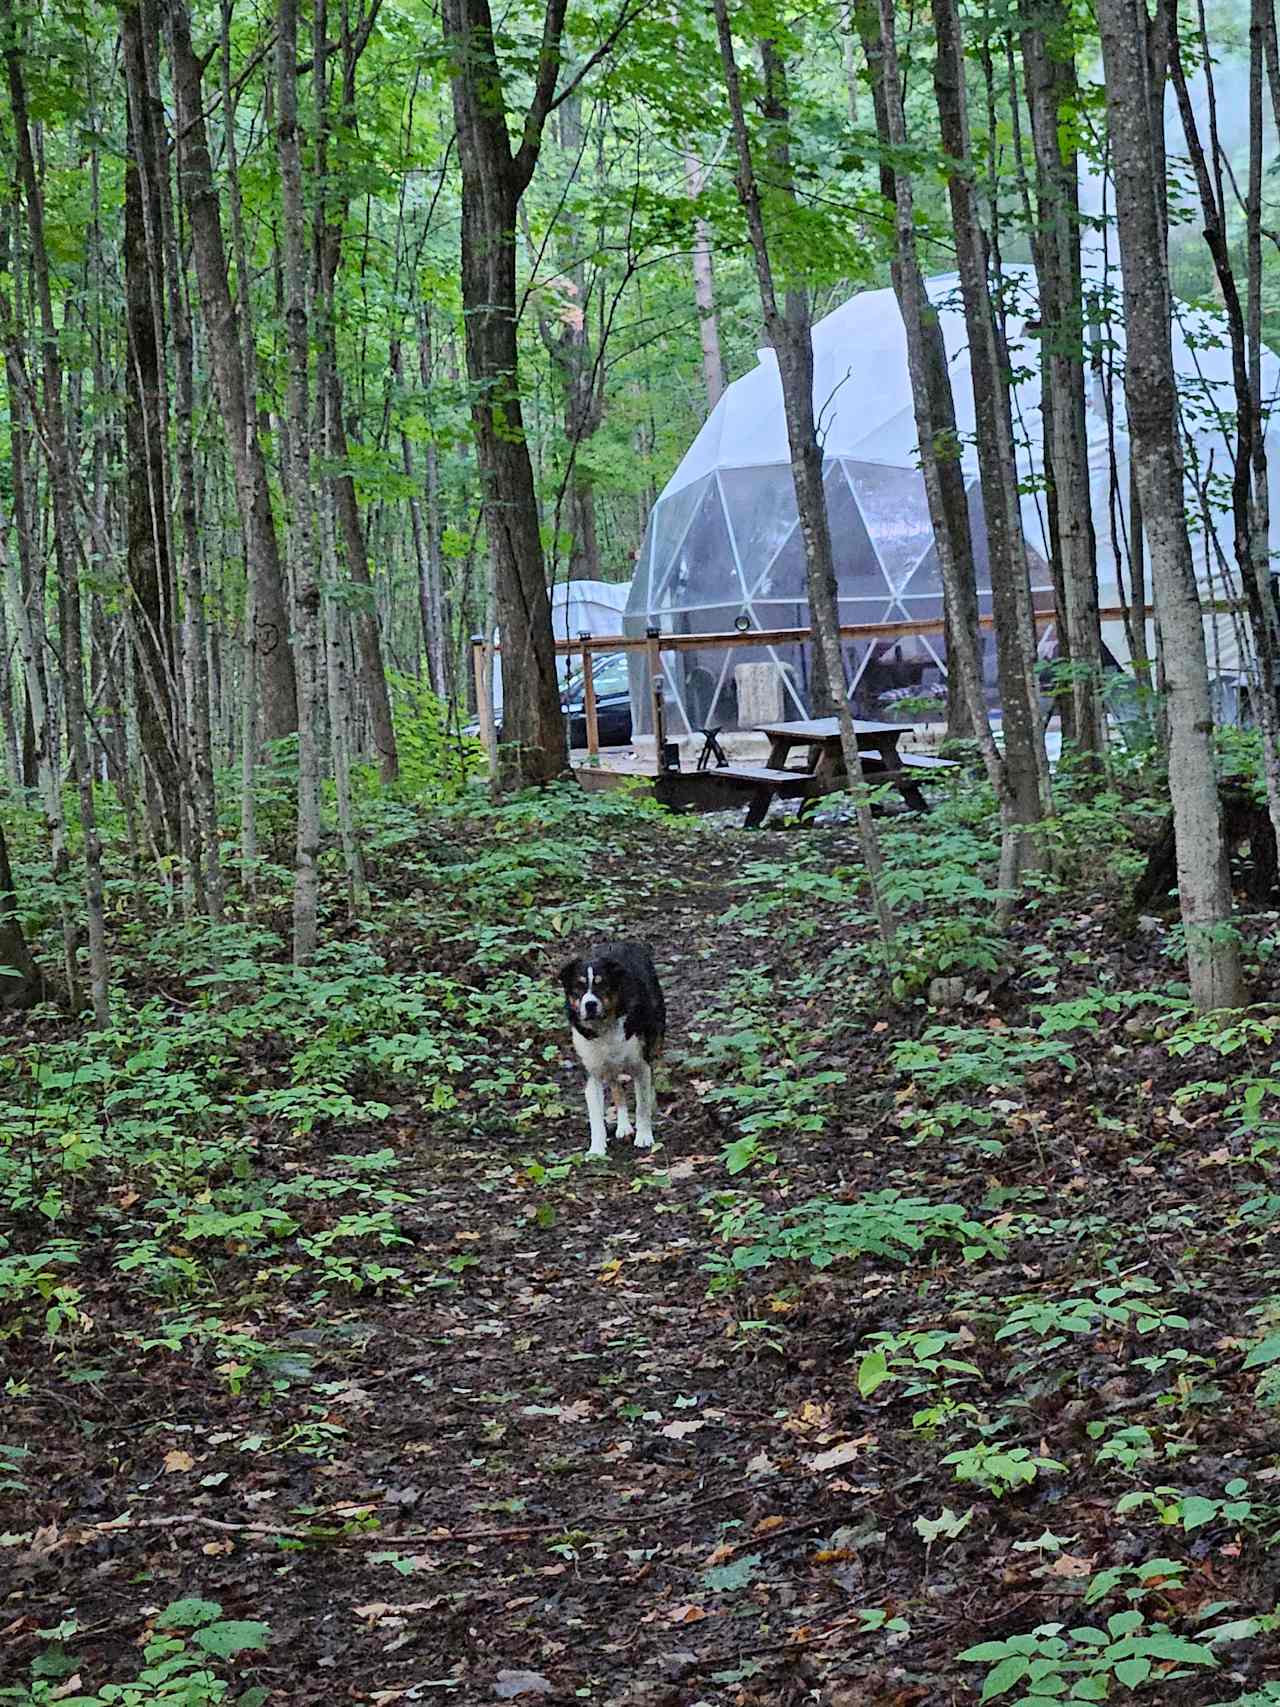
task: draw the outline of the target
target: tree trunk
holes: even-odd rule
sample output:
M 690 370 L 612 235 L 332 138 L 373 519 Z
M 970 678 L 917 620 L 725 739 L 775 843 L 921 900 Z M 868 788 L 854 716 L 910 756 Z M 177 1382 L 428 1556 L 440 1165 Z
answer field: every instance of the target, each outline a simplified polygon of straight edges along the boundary
M 335 291 L 347 207 L 345 194 L 333 187 L 342 177 L 327 170 L 331 114 L 319 74 L 327 59 L 323 42 L 323 8 L 316 13 L 317 133 L 315 166 L 319 286 L 317 310 L 317 415 L 323 411 L 326 424 L 326 454 L 346 569 L 357 591 L 352 617 L 358 650 L 359 670 L 381 781 L 394 784 L 399 772 L 398 753 L 364 526 L 360 516 L 343 413 L 343 389 L 337 361 Z M 355 78 L 361 44 L 351 36 L 346 8 L 342 15 L 343 66 L 340 118 L 347 148 L 355 144 L 357 124 Z
M 1246 305 L 1242 304 L 1229 245 L 1214 71 L 1206 36 L 1201 39 L 1210 128 L 1208 155 L 1199 131 L 1185 74 L 1176 16 L 1170 34 L 1169 68 L 1200 198 L 1206 245 L 1210 251 L 1223 302 L 1231 348 L 1236 430 L 1231 481 L 1234 555 L 1248 614 L 1257 675 L 1256 716 L 1262 739 L 1264 775 L 1273 832 L 1280 843 L 1280 757 L 1275 686 L 1277 649 L 1276 616 L 1270 574 L 1268 464 L 1260 375 L 1261 330 L 1262 114 L 1263 35 L 1261 8 L 1255 0 L 1250 35 L 1248 193 L 1246 203 Z M 1229 578 L 1224 567 L 1224 594 L 1230 595 Z
M 715 294 L 713 255 L 710 229 L 706 221 L 695 217 L 691 260 L 702 356 L 703 377 L 707 395 L 708 411 L 714 410 L 727 386 L 721 348 Z M 691 151 L 686 150 L 684 161 L 687 191 L 692 200 L 700 196 L 707 176 L 702 165 Z
M 71 467 L 68 455 L 62 397 L 62 366 L 53 309 L 41 190 L 36 175 L 19 47 L 12 45 L 5 50 L 19 179 L 25 197 L 42 349 L 42 403 L 52 502 L 54 542 L 62 607 L 61 654 L 68 734 L 76 780 L 85 860 L 85 896 L 89 946 L 90 981 L 95 1023 L 100 1030 L 109 1026 L 109 967 L 106 944 L 101 848 L 97 828 L 85 703 L 79 545 L 74 528 Z M 5 0 L 0 15 L 11 44 L 18 39 L 10 0 Z
M 172 688 L 175 679 L 169 545 L 162 365 L 165 337 L 162 315 L 163 283 L 155 269 L 161 264 L 159 188 L 154 170 L 157 159 L 142 45 L 143 20 L 139 0 L 129 0 L 122 8 L 122 44 L 126 77 L 128 146 L 125 164 L 124 260 L 126 323 L 125 419 L 128 577 L 132 599 L 134 686 L 140 744 L 156 786 L 147 788 L 146 801 L 153 835 L 159 847 L 177 848 L 181 838 L 180 778 L 177 757 L 177 717 Z
M 46 628 L 42 579 L 32 571 L 37 557 L 30 535 L 30 509 L 26 487 L 26 431 L 17 338 L 7 350 L 7 363 L 11 466 L 18 559 L 16 565 L 4 546 L 4 525 L 0 520 L 0 554 L 18 634 L 30 736 L 30 762 L 46 825 L 63 941 L 63 968 L 69 1005 L 78 1009 L 77 930 L 67 896 L 70 867 L 60 774 L 60 721 L 47 660 L 52 651 Z
M 568 578 L 599 580 L 600 566 L 595 495 L 592 474 L 581 460 L 581 450 L 600 428 L 604 412 L 602 370 L 592 345 L 589 321 L 591 295 L 582 254 L 582 238 L 578 218 L 565 204 L 556 222 L 558 280 L 568 285 L 570 300 L 563 303 L 557 316 L 539 312 L 539 328 L 561 386 L 565 441 L 570 455 L 560 507 L 570 535 Z M 572 160 L 572 174 L 576 176 L 587 142 L 578 94 L 567 97 L 558 111 L 560 151 Z
M 911 178 L 905 169 L 889 162 L 902 158 L 907 145 L 902 85 L 897 54 L 893 0 L 879 0 L 878 13 L 865 4 L 858 8 L 859 25 L 871 78 L 877 129 L 886 156 L 881 168 L 882 194 L 894 210 L 896 244 L 891 274 L 903 319 L 922 470 L 948 611 L 948 674 L 957 685 L 990 782 L 1000 805 L 1002 830 L 997 909 L 1002 917 L 1011 912 L 1028 840 L 1006 762 L 995 741 L 985 703 L 971 534 L 945 350 L 936 313 L 930 307 L 918 259 Z
M 320 734 L 322 621 L 317 573 L 310 461 L 311 438 L 308 323 L 306 303 L 305 225 L 297 93 L 297 0 L 278 0 L 276 19 L 277 148 L 281 179 L 284 317 L 288 365 L 287 392 L 287 453 L 284 461 L 300 675 L 296 860 L 295 864 L 293 964 L 306 965 L 316 952 L 318 929 L 318 866 L 321 831 L 319 738 Z
M 495 562 L 503 676 L 502 783 L 517 786 L 549 781 L 565 771 L 568 762 L 536 492 L 520 399 L 517 350 L 516 237 L 518 204 L 532 177 L 558 78 L 566 0 L 547 0 L 533 103 L 524 118 L 520 146 L 513 154 L 501 71 L 494 42 L 489 0 L 443 0 L 444 34 L 449 53 L 462 184 L 461 221 L 462 290 L 473 421 L 490 552 Z
M 16 713 L 10 636 L 3 584 L 0 582 L 0 729 L 3 733 L 5 774 L 10 787 L 17 792 L 23 788 L 23 772 Z
M 1097 0 L 1114 175 L 1126 332 L 1125 390 L 1131 451 L 1137 477 L 1163 645 L 1169 740 L 1169 781 L 1174 813 L 1179 888 L 1192 998 L 1201 1010 L 1238 1006 L 1243 994 L 1238 943 L 1231 925 L 1231 893 L 1220 819 L 1204 632 L 1186 520 L 1186 498 L 1171 339 L 1171 312 L 1163 202 L 1161 107 L 1153 104 L 1146 9 L 1131 0 Z
M 934 80 L 942 143 L 951 160 L 948 184 L 970 356 L 980 482 L 988 540 L 1007 778 L 1019 822 L 1028 827 L 1038 823 L 1050 808 L 1050 792 L 1035 673 L 1035 634 L 1009 402 L 1009 375 L 997 329 L 988 281 L 986 250 L 974 186 L 963 75 L 964 65 L 959 20 L 952 0 L 932 0 L 937 47 Z M 1025 863 L 1043 863 L 1044 849 L 1029 835 L 1022 854 Z
M 202 84 L 203 63 L 193 52 L 186 0 L 176 0 L 170 10 L 174 88 L 178 117 L 179 181 L 190 224 L 193 257 L 210 349 L 215 391 L 233 466 L 237 497 L 255 595 L 258 628 L 256 650 L 263 703 L 263 733 L 267 739 L 280 739 L 298 730 L 297 686 L 285 601 L 285 584 L 271 502 L 269 482 L 255 417 L 248 407 L 238 313 L 230 292 L 221 219 L 205 126 Z M 247 280 L 240 280 L 241 303 L 247 314 Z
M 31 955 L 16 910 L 16 894 L 3 824 L 0 822 L 0 1009 L 10 1010 L 30 1007 L 43 1000 L 52 1000 L 54 993 Z
M 1079 752 L 1100 757 L 1105 749 L 1095 537 L 1091 509 L 1085 402 L 1084 322 L 1077 156 L 1071 123 L 1080 100 L 1074 61 L 1074 39 L 1065 0 L 1053 0 L 1027 18 L 1021 37 L 1036 166 L 1037 238 L 1033 246 L 1038 281 L 1041 328 L 1048 382 L 1044 405 L 1046 424 L 1046 471 L 1053 496 L 1065 607 L 1059 619 L 1066 631 L 1071 666 L 1072 737 Z
M 838 591 L 823 475 L 823 457 L 817 434 L 813 396 L 814 365 L 809 301 L 802 289 L 788 288 L 779 307 L 759 185 L 753 158 L 726 0 L 713 1 L 738 161 L 737 187 L 748 225 L 766 329 L 776 355 L 783 397 L 800 530 L 805 552 L 810 621 L 835 698 L 848 786 L 855 803 L 860 844 L 883 942 L 887 950 L 895 939 L 895 921 L 884 890 L 880 846 L 861 766 L 857 736 L 847 693 L 839 631 Z M 786 205 L 794 204 L 785 66 L 773 40 L 760 41 L 764 86 L 763 112 L 769 126 L 768 162 L 771 193 Z

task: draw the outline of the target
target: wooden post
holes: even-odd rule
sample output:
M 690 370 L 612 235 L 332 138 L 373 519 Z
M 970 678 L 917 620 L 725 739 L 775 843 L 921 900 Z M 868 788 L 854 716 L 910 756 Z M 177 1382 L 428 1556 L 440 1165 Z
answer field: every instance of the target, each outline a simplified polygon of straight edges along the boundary
M 664 685 L 662 673 L 658 672 L 653 679 L 653 689 L 656 751 L 656 769 L 659 774 L 667 769 L 666 754 L 667 741 L 666 736 Z
M 651 707 L 655 745 L 655 769 L 661 771 L 663 758 L 662 745 L 665 738 L 665 719 L 664 715 L 659 645 L 660 631 L 657 627 L 647 627 L 646 632 L 646 655 L 650 678 Z
M 579 638 L 582 644 L 582 652 L 584 679 L 584 708 L 588 756 L 588 763 L 595 765 L 599 763 L 599 738 L 596 696 L 593 671 L 593 655 L 589 631 L 580 631 Z
M 485 750 L 491 785 L 496 785 L 498 771 L 497 734 L 493 713 L 491 660 L 494 650 L 482 635 L 474 634 L 471 638 L 477 709 L 481 740 Z

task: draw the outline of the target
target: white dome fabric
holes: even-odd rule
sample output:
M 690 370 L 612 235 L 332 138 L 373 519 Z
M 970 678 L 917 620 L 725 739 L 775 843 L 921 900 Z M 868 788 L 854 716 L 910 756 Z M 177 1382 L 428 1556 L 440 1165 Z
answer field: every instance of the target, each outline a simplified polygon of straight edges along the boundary
M 762 351 L 757 367 L 729 386 L 655 504 L 637 567 L 627 619 L 633 633 L 652 623 L 667 632 L 727 630 L 744 612 L 755 629 L 802 626 L 809 620 L 780 383 L 772 351 Z M 922 480 L 901 315 L 891 289 L 858 294 L 813 327 L 815 410 L 825 461 L 843 622 L 879 622 L 941 615 L 940 584 Z M 1234 419 L 1230 348 L 1221 319 L 1176 303 L 1173 348 L 1184 425 L 1188 506 L 1197 571 L 1206 601 L 1236 597 L 1229 490 Z M 1128 443 L 1123 388 L 1124 337 L 1118 272 L 1086 276 L 1085 291 L 1113 317 L 1091 336 L 1093 354 L 1086 380 L 1086 413 L 1100 601 L 1104 608 L 1123 604 L 1128 577 Z M 1033 268 L 1007 265 L 1004 283 L 1024 526 L 1037 605 L 1051 603 L 1040 400 L 1040 347 Z M 975 444 L 972 384 L 958 278 L 950 273 L 927 281 L 945 339 L 974 527 L 980 594 L 989 593 Z M 663 655 L 678 714 L 694 728 L 704 716 L 732 721 L 731 686 L 735 663 L 772 657 L 782 671 L 790 715 L 805 715 L 806 664 L 781 650 L 759 647 L 695 660 L 719 680 L 709 699 L 705 680 L 698 705 L 685 706 L 681 679 L 691 655 Z M 1241 667 L 1239 620 L 1224 615 L 1206 618 L 1211 670 L 1227 678 Z M 896 659 L 926 656 L 925 675 L 877 689 L 881 703 L 941 678 L 940 644 L 904 641 L 891 648 Z M 876 698 L 859 684 L 885 648 L 853 648 L 850 690 L 865 714 Z M 1272 546 L 1280 546 L 1280 441 L 1270 429 Z M 1280 392 L 1280 360 L 1264 350 L 1262 380 L 1267 405 Z M 1104 641 L 1118 661 L 1129 659 L 1123 625 L 1104 624 Z M 637 692 L 636 713 L 643 724 L 648 694 Z

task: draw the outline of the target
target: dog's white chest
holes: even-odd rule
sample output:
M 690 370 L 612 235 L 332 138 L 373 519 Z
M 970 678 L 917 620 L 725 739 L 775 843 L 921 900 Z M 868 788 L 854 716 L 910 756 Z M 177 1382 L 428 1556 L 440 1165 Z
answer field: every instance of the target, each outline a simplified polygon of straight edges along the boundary
M 618 1020 L 613 1026 L 595 1038 L 585 1037 L 575 1029 L 572 1034 L 573 1046 L 587 1073 L 593 1077 L 607 1081 L 617 1075 L 632 1073 L 643 1061 L 642 1045 L 639 1036 L 626 1037 L 623 1020 Z

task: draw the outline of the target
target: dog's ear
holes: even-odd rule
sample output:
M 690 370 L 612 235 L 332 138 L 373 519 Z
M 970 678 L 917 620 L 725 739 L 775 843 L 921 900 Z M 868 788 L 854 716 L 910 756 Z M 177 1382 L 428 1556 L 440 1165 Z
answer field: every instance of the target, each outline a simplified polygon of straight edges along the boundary
M 582 974 L 584 963 L 580 957 L 576 957 L 561 967 L 558 977 L 563 987 L 567 993 L 574 983 Z

